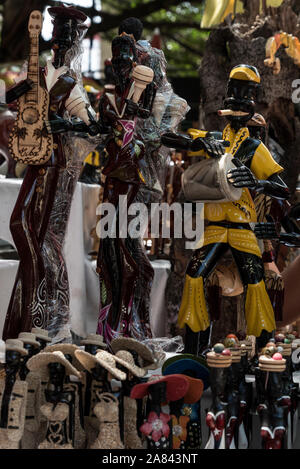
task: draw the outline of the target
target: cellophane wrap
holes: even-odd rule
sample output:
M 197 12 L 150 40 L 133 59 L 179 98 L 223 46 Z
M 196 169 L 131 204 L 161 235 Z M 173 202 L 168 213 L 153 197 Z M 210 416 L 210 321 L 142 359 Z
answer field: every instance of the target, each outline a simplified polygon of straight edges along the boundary
M 94 150 L 99 142 L 97 138 L 93 137 L 84 138 L 79 135 L 70 132 L 63 135 L 61 138 L 65 154 L 67 158 L 67 167 L 60 170 L 58 184 L 53 209 L 51 213 L 48 227 L 42 249 L 42 254 L 44 259 L 46 279 L 46 308 L 48 324 L 47 328 L 53 343 L 72 340 L 70 332 L 71 322 L 69 303 L 69 287 L 67 270 L 63 252 L 63 247 L 71 206 L 72 200 L 78 179 L 82 168 L 82 164 L 89 152 Z
M 190 109 L 186 101 L 175 94 L 172 87 L 167 78 L 166 71 L 167 63 L 163 51 L 152 47 L 147 41 L 137 41 L 137 48 L 140 54 L 143 58 L 143 64 L 153 69 L 154 73 L 154 82 L 156 86 L 156 93 L 151 114 L 148 119 L 137 118 L 136 132 L 137 138 L 143 142 L 145 146 L 145 153 L 140 169 L 143 176 L 146 182 L 146 186 L 139 191 L 136 199 L 140 202 L 157 202 L 161 200 L 164 191 L 167 169 L 169 162 L 169 149 L 161 145 L 160 141 L 161 135 L 166 132 L 175 131 L 182 120 Z
M 159 355 L 162 353 L 179 353 L 183 352 L 184 348 L 183 339 L 181 336 L 176 336 L 172 338 L 165 337 L 146 339 L 142 342 L 146 345 L 152 349 L 154 353 Z

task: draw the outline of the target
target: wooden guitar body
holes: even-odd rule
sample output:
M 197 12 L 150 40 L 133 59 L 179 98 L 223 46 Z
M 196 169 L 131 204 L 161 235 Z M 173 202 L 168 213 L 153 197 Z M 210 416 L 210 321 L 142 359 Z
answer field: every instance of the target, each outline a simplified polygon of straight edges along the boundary
M 48 119 L 49 99 L 49 93 L 44 89 L 39 86 L 39 101 L 38 106 L 31 102 L 26 101 L 26 95 L 20 96 L 18 104 L 18 115 L 14 126 L 10 135 L 9 144 L 10 153 L 15 160 L 24 164 L 39 165 L 43 164 L 50 159 L 53 149 L 53 137 L 44 128 L 44 122 Z
M 18 99 L 18 112 L 16 121 L 9 138 L 9 148 L 12 158 L 18 162 L 25 164 L 36 165 L 42 165 L 50 159 L 53 149 L 53 139 L 52 134 L 48 133 L 44 124 L 48 119 L 49 99 L 49 95 L 46 89 L 42 88 L 39 83 L 39 53 L 38 40 L 42 25 L 42 15 L 40 11 L 36 10 L 31 13 L 29 20 L 28 27 L 30 39 L 30 50 L 28 66 L 28 78 L 33 82 L 32 89 Z

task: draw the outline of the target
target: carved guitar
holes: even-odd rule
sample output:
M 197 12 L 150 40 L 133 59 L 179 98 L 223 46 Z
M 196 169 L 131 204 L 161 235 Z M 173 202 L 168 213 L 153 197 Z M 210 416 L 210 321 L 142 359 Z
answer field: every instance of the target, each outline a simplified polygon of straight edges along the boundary
M 33 82 L 32 89 L 18 99 L 18 112 L 16 121 L 11 133 L 9 141 L 9 149 L 12 156 L 15 160 L 24 164 L 37 165 L 41 165 L 50 159 L 53 148 L 53 139 L 51 134 L 47 133 L 44 129 L 44 123 L 48 118 L 49 96 L 48 92 L 39 85 L 39 36 L 42 26 L 42 15 L 40 11 L 36 10 L 31 12 L 28 25 L 30 41 L 30 50 L 27 77 Z

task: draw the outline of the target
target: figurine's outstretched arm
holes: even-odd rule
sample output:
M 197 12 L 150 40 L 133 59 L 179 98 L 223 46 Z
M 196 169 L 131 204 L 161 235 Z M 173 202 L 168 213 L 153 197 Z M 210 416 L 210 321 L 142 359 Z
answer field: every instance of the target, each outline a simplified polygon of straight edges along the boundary
M 222 156 L 225 152 L 225 147 L 231 144 L 230 143 L 222 140 L 218 140 L 213 137 L 208 135 L 204 137 L 199 137 L 195 139 L 185 135 L 172 133 L 173 132 L 167 132 L 161 136 L 161 143 L 166 146 L 170 148 L 175 148 L 181 150 L 185 150 L 189 151 L 196 152 L 200 150 L 204 150 L 207 155 L 211 157 L 218 157 Z
M 237 168 L 229 170 L 227 174 L 228 179 L 230 183 L 232 183 L 234 187 L 245 187 L 253 189 L 259 193 L 263 193 L 272 197 L 280 199 L 288 199 L 290 196 L 290 192 L 288 188 L 284 182 L 278 174 L 273 174 L 267 180 L 257 179 L 251 170 L 247 167 L 241 163 L 241 161 L 234 157 L 233 161 Z
M 21 96 L 25 94 L 30 90 L 32 89 L 33 81 L 29 79 L 25 79 L 9 89 L 6 93 L 6 103 L 9 104 L 21 97 Z

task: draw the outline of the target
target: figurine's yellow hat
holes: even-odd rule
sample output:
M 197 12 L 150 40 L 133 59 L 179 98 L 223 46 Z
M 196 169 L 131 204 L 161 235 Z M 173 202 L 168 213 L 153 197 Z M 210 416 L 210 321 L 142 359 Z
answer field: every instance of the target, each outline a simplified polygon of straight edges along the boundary
M 235 67 L 231 70 L 229 78 L 231 79 L 235 79 L 254 82 L 258 84 L 260 84 L 261 80 L 260 75 L 256 67 L 242 64 Z

